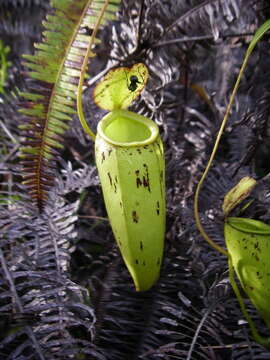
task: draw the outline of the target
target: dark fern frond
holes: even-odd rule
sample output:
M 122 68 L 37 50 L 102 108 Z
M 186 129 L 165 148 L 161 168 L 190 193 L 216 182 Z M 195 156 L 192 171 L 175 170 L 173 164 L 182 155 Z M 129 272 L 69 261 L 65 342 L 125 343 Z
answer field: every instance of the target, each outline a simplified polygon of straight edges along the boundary
M 0 11 L 2 7 L 5 8 L 14 8 L 18 9 L 25 8 L 29 8 L 34 6 L 47 7 L 48 7 L 49 0 L 1 0 Z
M 1 278 L 1 286 L 0 313 L 10 313 L 15 319 L 13 327 L 1 331 L 0 351 L 13 359 L 23 357 L 27 359 L 35 358 L 46 359 L 56 359 L 73 358 L 79 352 L 93 356 L 97 354 L 97 359 L 103 359 L 101 353 L 95 350 L 94 346 L 89 341 L 94 334 L 93 325 L 95 321 L 93 310 L 88 306 L 84 304 L 88 297 L 87 291 L 71 281 L 68 276 L 70 256 L 70 241 L 75 235 L 74 224 L 76 217 L 71 215 L 76 211 L 78 203 L 67 205 L 56 203 L 53 210 L 36 219 L 33 215 L 18 216 L 18 208 L 11 211 L 1 210 Z M 85 335 L 80 338 L 74 336 L 75 328 Z M 20 346 L 15 345 L 18 339 Z M 19 317 L 23 319 L 19 322 Z
M 175 33 L 176 29 L 189 37 L 194 33 L 208 35 L 212 35 L 215 40 L 219 39 L 220 30 L 224 31 L 228 29 L 231 23 L 240 16 L 240 11 L 243 11 L 243 5 L 242 1 L 229 0 L 205 0 L 191 7 L 184 2 L 180 4 L 176 11 L 174 8 L 174 13 L 179 12 L 180 16 L 176 17 L 174 21 L 166 27 L 162 35 L 162 39 Z M 252 0 L 244 3 L 247 7 L 247 3 L 251 4 Z
M 63 168 L 61 172 L 62 174 L 61 178 L 59 178 L 57 182 L 57 186 L 56 190 L 58 194 L 64 195 L 70 192 L 75 191 L 81 193 L 86 187 L 93 186 L 97 186 L 99 183 L 97 175 L 96 167 L 92 166 L 85 166 L 74 171 L 70 162 L 66 163 L 62 160 L 61 162 Z
M 131 359 L 145 359 L 149 360 L 161 358 L 173 358 L 173 354 L 184 359 L 201 315 L 198 305 L 199 300 L 203 294 L 199 279 L 195 280 L 191 275 L 186 252 L 179 256 L 175 250 L 171 249 L 167 254 L 168 258 L 165 262 L 160 281 L 152 290 L 144 294 L 137 294 L 132 291 L 132 286 L 127 286 L 127 272 L 123 270 L 122 265 L 113 253 L 102 256 L 92 263 L 92 268 L 97 270 L 90 276 L 92 293 L 94 294 L 97 319 L 96 327 L 98 336 L 96 340 L 97 345 L 106 349 L 112 360 L 126 359 L 127 353 Z M 205 345 L 210 333 L 203 333 Z M 207 359 L 206 355 L 199 354 L 198 359 Z M 173 343 L 177 344 L 173 351 Z M 98 262 L 103 265 L 98 268 Z
M 24 154 L 24 182 L 27 186 L 32 197 L 39 209 L 42 211 L 48 197 L 48 193 L 54 182 L 54 160 L 62 146 L 62 138 L 69 126 L 68 123 L 76 112 L 74 108 L 78 87 L 86 56 L 93 56 L 93 45 L 98 42 L 95 36 L 98 29 L 105 21 L 114 18 L 120 0 L 81 0 L 75 1 L 69 0 L 67 1 L 52 1 L 55 11 L 54 15 L 48 15 L 44 25 L 46 29 L 43 43 L 34 45 L 37 49 L 35 55 L 24 55 L 27 60 L 26 65 L 30 71 L 31 78 L 36 79 L 29 92 L 22 94 L 27 101 L 21 112 L 26 115 L 25 122 L 21 127 L 24 138 L 22 150 Z
M 40 41 L 41 35 L 41 24 L 44 17 L 49 8 L 49 2 L 47 1 L 47 6 L 38 6 L 18 8 L 16 7 L 1 8 L 2 1 L 0 7 L 0 36 L 3 40 L 11 48 L 10 55 L 12 61 L 13 66 L 20 60 L 23 53 L 29 53 L 32 51 L 34 42 Z M 20 84 L 16 83 L 17 87 Z
M 251 160 L 254 165 L 256 173 L 259 177 L 263 176 L 269 173 L 270 169 L 268 160 L 269 142 L 269 123 L 270 107 L 269 103 L 270 95 L 270 90 L 269 75 L 268 69 L 263 70 L 266 64 L 262 64 L 260 67 L 261 72 L 257 80 L 261 85 L 260 91 L 258 97 L 256 95 L 257 102 L 250 111 L 244 122 L 243 120 L 243 125 L 237 130 L 238 134 L 243 131 L 242 128 L 249 134 L 247 145 L 247 150 L 245 156 L 243 156 L 243 161 L 244 165 Z
M 186 360 L 191 348 L 191 359 L 245 360 L 270 358 L 269 352 L 253 342 L 236 300 L 228 285 L 226 259 L 215 252 L 199 235 L 194 224 L 192 202 L 194 189 L 206 162 L 244 50 L 245 41 L 225 40 L 221 35 L 218 42 L 194 42 L 189 46 L 155 46 L 157 39 L 174 20 L 205 1 L 123 0 L 124 6 L 121 19 L 114 24 L 113 39 L 102 31 L 102 44 L 111 44 L 112 53 L 121 64 L 143 61 L 150 68 L 150 79 L 140 101 L 134 106 L 138 112 L 146 114 L 158 122 L 165 143 L 167 166 L 167 221 L 166 248 L 161 278 L 156 287 L 144 294 L 136 293 L 114 242 L 101 198 L 101 192 L 92 161 L 85 144 L 77 147 L 79 134 L 69 134 L 73 147 L 61 155 L 67 163 L 61 162 L 62 171 L 48 197 L 47 205 L 37 221 L 36 214 L 25 200 L 17 183 L 18 175 L 8 161 L 3 161 L 1 189 L 8 195 L 20 195 L 20 200 L 14 203 L 7 203 L 0 212 L 1 249 L 24 310 L 20 313 L 15 307 L 15 296 L 4 275 L 0 277 L 0 358 L 39 359 L 37 342 L 46 359 L 137 360 L 177 359 Z M 244 125 L 249 130 L 261 131 L 259 124 L 267 124 L 267 95 L 264 103 L 265 115 L 261 107 L 262 121 L 256 118 L 256 103 L 262 94 L 249 93 L 251 80 L 248 72 L 243 82 L 219 153 L 202 192 L 200 203 L 201 216 L 208 232 L 220 245 L 224 246 L 221 205 L 224 194 L 237 182 L 243 172 L 250 175 L 252 170 L 241 167 L 236 176 L 232 177 L 231 161 L 238 161 L 238 157 L 245 154 L 247 147 L 244 141 L 240 142 Z M 259 14 L 254 20 L 252 6 L 247 16 L 242 11 L 237 19 L 229 24 L 228 32 L 233 33 L 245 28 L 249 31 L 257 24 Z M 181 25 L 171 32 L 170 38 L 201 34 L 202 21 L 198 18 Z M 17 118 L 13 111 L 0 111 L 2 120 L 12 134 L 17 136 L 16 124 Z M 103 68 L 110 46 L 97 49 L 95 70 Z M 270 209 L 268 183 L 263 191 L 258 192 L 258 200 L 268 200 L 254 210 L 260 215 L 263 207 Z M 198 96 L 188 83 L 197 85 L 208 94 L 208 102 Z M 236 126 L 251 109 L 252 127 L 249 121 Z M 249 303 L 248 309 L 253 319 L 260 325 L 254 309 Z M 5 133 L 1 132 L 10 155 L 12 148 Z M 212 34 L 210 22 L 206 21 L 203 33 Z M 258 92 L 267 87 L 265 71 Z M 140 38 L 140 47 L 133 53 L 137 32 Z M 89 288 L 94 311 L 89 306 L 88 293 L 82 286 Z M 184 71 L 189 75 L 189 83 L 182 81 Z M 80 209 L 74 201 L 79 193 L 81 202 Z M 261 71 L 257 62 L 250 71 Z M 262 214 L 269 223 L 269 210 Z M 245 8 L 244 2 L 236 1 L 237 6 Z M 266 144 L 268 131 L 262 132 Z M 13 184 L 8 189 L 11 171 Z M 26 330 L 33 329 L 36 339 Z M 225 27 L 226 23 L 219 28 L 220 36 Z M 260 133 L 254 133 L 256 145 Z M 142 14 L 140 29 L 136 27 Z M 262 7 L 265 1 L 255 0 Z M 250 206 L 250 217 L 255 213 Z M 11 156 L 12 164 L 18 160 Z M 101 113 L 95 112 L 96 120 Z M 258 326 L 260 332 L 266 328 Z M 267 55 L 264 62 L 268 66 Z M 69 266 L 71 256 L 71 272 Z

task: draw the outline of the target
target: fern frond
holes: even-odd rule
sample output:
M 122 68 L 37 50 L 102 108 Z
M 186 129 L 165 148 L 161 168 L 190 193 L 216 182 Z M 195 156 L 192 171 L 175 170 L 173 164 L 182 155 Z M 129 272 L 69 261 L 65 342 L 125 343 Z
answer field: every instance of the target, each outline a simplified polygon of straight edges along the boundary
M 69 126 L 70 121 L 76 112 L 74 109 L 80 80 L 81 74 L 85 69 L 86 58 L 94 56 L 93 47 L 98 41 L 95 36 L 99 27 L 109 20 L 113 19 L 119 4 L 121 0 L 52 0 L 52 5 L 55 10 L 54 15 L 48 15 L 44 23 L 43 42 L 35 45 L 36 51 L 34 55 L 25 55 L 26 65 L 30 72 L 30 77 L 35 80 L 32 91 L 21 94 L 27 100 L 21 111 L 26 116 L 25 123 L 20 126 L 23 131 L 24 140 L 23 147 L 24 184 L 28 187 L 30 194 L 40 210 L 44 208 L 49 192 L 54 182 L 54 160 L 62 146 L 62 138 Z
M 31 212 L 27 215 L 20 215 L 23 211 L 23 207 L 15 206 L 12 211 L 3 207 L 0 210 L 0 237 L 1 241 L 0 256 L 0 359 L 11 359 L 75 359 L 78 353 L 87 354 L 89 359 L 105 359 L 100 355 L 95 357 L 96 353 L 95 347 L 91 342 L 94 332 L 95 316 L 91 307 L 87 305 L 89 303 L 87 290 L 74 283 L 69 277 L 69 270 L 71 242 L 77 234 L 75 227 L 79 201 L 67 205 L 59 201 L 50 209 L 41 216 L 37 217 Z M 76 329 L 79 329 L 85 338 L 80 339 L 76 336 Z
M 239 17 L 241 2 L 237 3 L 232 0 L 206 0 L 188 10 L 183 9 L 183 13 L 172 22 L 165 30 L 163 36 L 178 28 L 183 30 L 190 34 L 190 30 L 194 29 L 194 24 L 197 28 L 197 32 L 199 29 L 204 32 L 204 31 L 211 32 L 215 40 L 219 37 L 219 33 L 220 29 L 224 29 L 228 28 L 228 24 L 232 22 L 235 19 Z M 180 7 L 184 5 L 186 3 L 182 3 Z
M 1 1 L 1 5 L 0 10 L 1 8 L 1 7 L 6 8 L 17 8 L 15 9 L 22 8 L 29 8 L 35 6 L 46 7 L 48 4 L 48 0 L 3 0 Z

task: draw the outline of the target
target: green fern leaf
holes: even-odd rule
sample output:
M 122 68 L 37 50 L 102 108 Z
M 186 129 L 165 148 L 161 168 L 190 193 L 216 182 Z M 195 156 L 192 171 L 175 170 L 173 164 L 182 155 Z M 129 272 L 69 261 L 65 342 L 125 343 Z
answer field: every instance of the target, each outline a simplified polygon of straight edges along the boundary
M 43 24 L 46 29 L 43 33 L 43 42 L 35 45 L 36 50 L 34 55 L 24 55 L 25 64 L 29 71 L 29 76 L 34 80 L 33 90 L 22 94 L 26 101 L 20 111 L 25 115 L 24 123 L 20 126 L 24 140 L 22 149 L 24 182 L 27 186 L 31 196 L 40 210 L 44 208 L 49 192 L 54 182 L 54 160 L 62 146 L 63 136 L 69 126 L 72 115 L 76 113 L 75 109 L 78 87 L 82 85 L 80 79 L 85 70 L 88 56 L 94 57 L 93 47 L 98 41 L 96 37 L 97 30 L 108 20 L 113 20 L 121 0 L 52 0 L 51 5 L 55 10 L 53 15 L 48 15 Z

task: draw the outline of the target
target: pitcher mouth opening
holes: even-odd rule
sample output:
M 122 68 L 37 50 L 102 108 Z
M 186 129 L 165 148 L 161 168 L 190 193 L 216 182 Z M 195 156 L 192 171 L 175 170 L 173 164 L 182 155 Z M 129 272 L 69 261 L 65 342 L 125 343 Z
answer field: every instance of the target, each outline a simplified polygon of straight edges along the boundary
M 159 132 L 158 126 L 151 120 L 141 115 L 125 110 L 114 110 L 103 118 L 98 125 L 97 131 L 100 136 L 106 141 L 114 145 L 119 146 L 127 147 L 134 146 L 144 146 L 150 144 L 154 142 L 158 136 Z

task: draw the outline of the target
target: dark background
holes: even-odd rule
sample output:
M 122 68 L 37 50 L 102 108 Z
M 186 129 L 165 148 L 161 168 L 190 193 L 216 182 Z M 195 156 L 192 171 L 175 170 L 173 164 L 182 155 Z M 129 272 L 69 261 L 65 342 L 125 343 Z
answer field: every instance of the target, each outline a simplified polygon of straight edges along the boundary
M 158 123 L 165 146 L 167 195 L 167 222 L 166 247 L 160 280 L 150 291 L 137 294 L 116 246 L 107 218 L 95 166 L 93 144 L 83 132 L 76 116 L 63 141 L 65 146 L 57 161 L 56 181 L 43 215 L 38 215 L 21 183 L 19 153 L 21 138 L 18 126 L 20 119 L 19 89 L 26 89 L 29 80 L 21 59 L 22 53 L 33 53 L 33 43 L 41 40 L 42 20 L 50 10 L 49 2 L 44 0 L 0 0 L 0 38 L 5 46 L 11 47 L 6 59 L 10 62 L 0 105 L 0 176 L 1 180 L 0 241 L 1 276 L 0 281 L 0 359 L 106 359 L 110 360 L 155 359 L 242 359 L 270 359 L 270 352 L 254 342 L 229 283 L 227 259 L 208 246 L 196 230 L 193 217 L 193 196 L 196 185 L 207 162 L 230 95 L 250 39 L 256 28 L 270 16 L 269 1 L 255 0 L 196 1 L 190 0 L 167 0 L 123 1 L 116 21 L 107 25 L 99 35 L 101 42 L 96 49 L 97 56 L 91 66 L 84 96 L 84 104 L 88 122 L 94 128 L 104 113 L 95 107 L 91 98 L 94 77 L 107 67 L 130 66 L 137 62 L 143 62 L 149 67 L 150 77 L 144 93 L 131 109 L 152 118 Z M 200 202 L 201 216 L 208 232 L 220 245 L 224 246 L 222 202 L 227 191 L 246 175 L 261 179 L 269 173 L 269 34 L 256 47 L 243 78 L 213 167 L 202 191 Z M 252 195 L 254 202 L 244 216 L 269 222 L 269 181 L 265 178 Z M 260 331 L 266 335 L 270 333 L 246 298 L 248 309 Z

